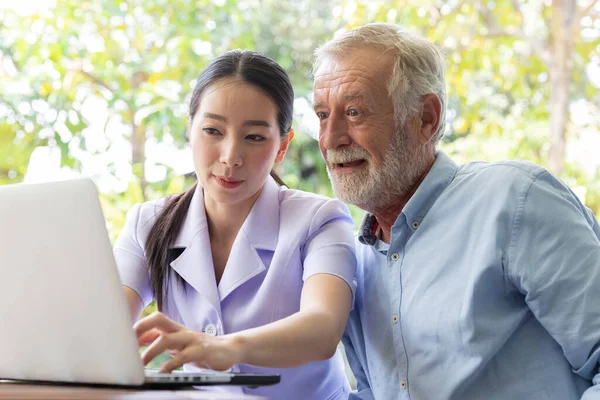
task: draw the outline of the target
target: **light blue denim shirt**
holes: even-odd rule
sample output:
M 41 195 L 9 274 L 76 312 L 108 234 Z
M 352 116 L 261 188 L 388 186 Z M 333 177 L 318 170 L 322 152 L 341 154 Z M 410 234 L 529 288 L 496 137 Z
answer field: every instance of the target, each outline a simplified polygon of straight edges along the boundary
M 432 168 L 393 225 L 389 246 L 374 235 L 375 218 L 367 213 L 359 234 L 357 244 L 358 267 L 356 300 L 343 341 L 358 382 L 358 392 L 351 395 L 350 399 L 485 400 L 600 399 L 600 229 L 593 215 L 566 186 L 541 167 L 526 162 L 476 163 L 458 166 L 441 151 Z

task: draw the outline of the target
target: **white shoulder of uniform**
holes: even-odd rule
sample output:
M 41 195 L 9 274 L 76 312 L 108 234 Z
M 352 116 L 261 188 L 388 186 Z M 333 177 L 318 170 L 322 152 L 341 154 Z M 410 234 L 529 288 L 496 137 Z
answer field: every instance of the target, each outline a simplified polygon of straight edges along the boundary
M 131 208 L 127 214 L 127 225 L 125 230 L 135 235 L 142 244 L 144 243 L 153 225 L 171 196 L 167 196 L 159 199 L 136 204 Z
M 325 196 L 308 192 L 297 190 L 284 188 L 280 188 L 279 193 L 279 198 L 282 220 L 292 218 L 298 220 L 310 221 L 310 226 L 309 230 L 318 229 L 324 224 L 332 220 L 340 218 L 352 220 L 348 209 L 344 203 L 337 199 L 330 198 Z

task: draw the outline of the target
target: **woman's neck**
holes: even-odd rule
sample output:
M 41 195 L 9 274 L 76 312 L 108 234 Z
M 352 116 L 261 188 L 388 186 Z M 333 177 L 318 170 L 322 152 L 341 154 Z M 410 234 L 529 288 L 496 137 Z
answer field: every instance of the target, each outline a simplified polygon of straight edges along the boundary
M 208 224 L 211 242 L 218 242 L 222 243 L 233 242 L 243 224 L 253 207 L 261 192 L 260 190 L 258 193 L 245 201 L 240 203 L 228 204 L 219 202 L 205 194 L 204 201 L 205 208 Z

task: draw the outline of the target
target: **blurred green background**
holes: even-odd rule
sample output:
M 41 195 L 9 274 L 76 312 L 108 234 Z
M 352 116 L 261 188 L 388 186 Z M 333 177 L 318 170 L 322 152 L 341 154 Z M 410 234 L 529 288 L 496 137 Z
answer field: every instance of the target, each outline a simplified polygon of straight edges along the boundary
M 338 31 L 369 22 L 393 22 L 432 40 L 442 48 L 448 59 L 447 77 L 449 98 L 448 132 L 440 147 L 459 162 L 519 158 L 542 164 L 563 179 L 597 215 L 600 210 L 600 1 L 552 0 L 350 1 L 328 0 L 197 0 L 61 0 L 0 1 L 0 184 L 54 180 L 81 174 L 91 176 L 98 185 L 112 241 L 125 223 L 125 214 L 132 204 L 181 191 L 192 184 L 193 163 L 186 142 L 186 107 L 196 77 L 209 60 L 229 49 L 253 49 L 276 60 L 289 72 L 296 92 L 295 138 L 284 163 L 277 169 L 290 187 L 332 195 L 316 140 L 318 124 L 311 107 L 311 52 Z M 351 207 L 357 225 L 363 213 Z

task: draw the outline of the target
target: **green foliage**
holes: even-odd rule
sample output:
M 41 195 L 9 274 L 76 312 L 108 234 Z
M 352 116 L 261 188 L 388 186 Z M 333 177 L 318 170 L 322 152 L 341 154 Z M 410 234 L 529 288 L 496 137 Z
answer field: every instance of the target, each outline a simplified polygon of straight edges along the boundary
M 548 148 L 550 86 L 548 64 L 541 53 L 549 47 L 551 10 L 549 2 L 468 1 L 366 0 L 309 0 L 284 2 L 273 0 L 199 0 L 192 2 L 185 0 L 62 0 L 53 8 L 22 16 L 7 8 L 0 11 L 0 184 L 22 181 L 31 154 L 36 147 L 47 145 L 60 149 L 63 166 L 78 171 L 82 169 L 82 154 L 101 155 L 109 151 L 121 137 L 129 142 L 135 155 L 148 139 L 182 148 L 186 145 L 186 106 L 195 78 L 209 60 L 231 48 L 254 49 L 278 61 L 289 72 L 298 98 L 310 99 L 312 83 L 310 76 L 312 51 L 340 29 L 376 21 L 395 22 L 440 44 L 448 59 L 449 131 L 441 147 L 458 160 L 521 158 L 545 164 Z M 102 193 L 102 201 L 113 240 L 121 228 L 131 204 L 182 190 L 190 184 L 168 167 L 165 181 L 145 183 L 146 169 L 139 160 L 131 168 L 131 182 L 119 193 Z M 332 195 L 317 142 L 306 134 L 307 128 L 295 121 L 296 136 L 284 163 L 276 169 L 291 187 Z M 581 24 L 588 34 L 575 34 L 574 73 L 570 88 L 570 98 L 591 105 L 600 103 L 599 91 L 590 82 L 584 69 L 599 55 L 600 38 L 588 32 L 598 24 L 597 9 Z M 562 178 L 586 188 L 586 202 L 599 211 L 598 174 L 590 176 L 575 164 L 567 166 Z M 363 212 L 351 207 L 358 224 Z M 107 171 L 116 175 L 118 168 L 110 163 Z M 599 130 L 597 121 L 587 128 Z M 141 132 L 141 143 L 132 133 Z M 107 139 L 98 145 L 97 136 Z M 581 129 L 572 124 L 569 129 Z
M 24 178 L 29 158 L 34 149 L 45 142 L 44 140 L 38 140 L 35 135 L 25 133 L 24 129 L 15 123 L 0 123 L 0 185 L 19 182 Z

